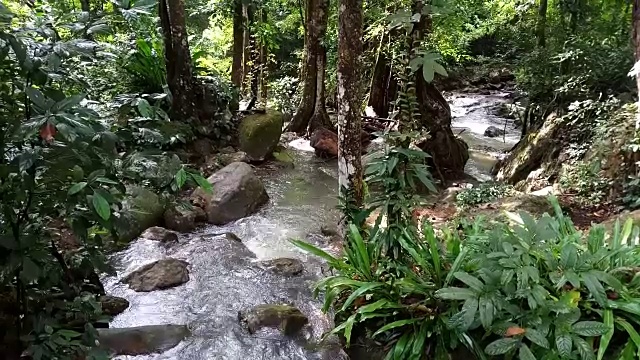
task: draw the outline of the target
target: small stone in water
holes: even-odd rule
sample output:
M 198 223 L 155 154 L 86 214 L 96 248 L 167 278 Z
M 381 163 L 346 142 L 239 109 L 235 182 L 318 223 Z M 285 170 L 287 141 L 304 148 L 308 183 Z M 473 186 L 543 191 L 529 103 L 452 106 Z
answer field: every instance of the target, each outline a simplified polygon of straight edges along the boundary
M 289 258 L 278 258 L 276 259 L 270 260 L 262 262 L 262 264 L 275 274 L 292 276 L 301 274 L 304 268 L 301 261 L 297 259 Z
M 289 305 L 271 304 L 262 304 L 255 307 L 244 312 L 239 312 L 238 317 L 240 322 L 246 324 L 249 333 L 252 334 L 265 327 L 278 329 L 285 335 L 289 336 L 294 335 L 300 331 L 308 322 L 308 318 L 297 308 Z

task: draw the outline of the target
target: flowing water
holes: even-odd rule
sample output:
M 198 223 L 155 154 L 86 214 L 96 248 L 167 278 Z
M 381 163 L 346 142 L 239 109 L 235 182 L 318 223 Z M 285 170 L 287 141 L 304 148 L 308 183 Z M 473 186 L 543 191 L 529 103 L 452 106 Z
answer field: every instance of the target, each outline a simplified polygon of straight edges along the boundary
M 142 356 L 120 356 L 119 359 L 224 360 L 268 360 L 339 359 L 343 356 L 335 346 L 320 350 L 312 346 L 332 325 L 328 317 L 322 314 L 318 301 L 313 299 L 310 288 L 321 275 L 319 261 L 296 249 L 288 240 L 294 238 L 307 238 L 322 246 L 326 245 L 320 236 L 308 236 L 319 231 L 321 224 L 337 224 L 337 176 L 336 161 L 326 162 L 314 157 L 308 142 L 297 140 L 290 144 L 294 167 L 258 168 L 257 172 L 263 180 L 270 198 L 269 204 L 256 214 L 221 227 L 209 226 L 196 232 L 182 235 L 178 244 L 167 247 L 153 241 L 142 239 L 133 242 L 129 248 L 111 257 L 119 276 L 104 278 L 105 286 L 109 294 L 126 298 L 130 301 L 130 307 L 114 319 L 110 325 L 115 328 L 157 324 L 187 324 L 193 334 L 176 347 L 162 354 Z M 506 99 L 501 95 L 488 96 L 474 95 L 454 95 L 450 99 L 454 116 L 455 133 L 465 129 L 461 135 L 469 144 L 473 152 L 467 169 L 470 174 L 481 179 L 487 178 L 492 156 L 511 147 L 517 140 L 517 131 L 510 125 L 504 142 L 502 138 L 489 139 L 482 135 L 488 125 L 504 127 L 504 120 L 489 114 L 489 108 Z M 292 303 L 310 318 L 310 324 L 298 339 L 286 339 L 276 331 L 263 330 L 251 336 L 238 322 L 238 312 L 263 303 Z M 190 281 L 176 288 L 146 293 L 134 292 L 119 281 L 127 274 L 142 265 L 168 256 L 190 262 Z M 306 263 L 303 276 L 290 278 L 274 275 L 257 266 L 258 261 L 281 257 L 295 257 Z M 234 232 L 243 242 L 234 242 L 216 234 Z

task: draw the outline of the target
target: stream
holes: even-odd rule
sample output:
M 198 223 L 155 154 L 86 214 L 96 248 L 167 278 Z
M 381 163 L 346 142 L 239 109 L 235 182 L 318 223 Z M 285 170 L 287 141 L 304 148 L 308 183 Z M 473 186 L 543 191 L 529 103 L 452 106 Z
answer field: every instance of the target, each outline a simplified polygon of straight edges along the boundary
M 309 360 L 313 359 L 334 360 L 346 358 L 338 346 L 313 346 L 333 325 L 330 317 L 321 313 L 321 303 L 313 298 L 311 290 L 315 281 L 322 277 L 320 261 L 295 248 L 289 239 L 305 239 L 323 247 L 330 246 L 318 232 L 323 224 L 336 225 L 339 218 L 337 209 L 337 162 L 317 159 L 307 141 L 295 140 L 289 145 L 294 167 L 260 167 L 255 170 L 263 181 L 270 197 L 269 203 L 255 214 L 224 226 L 209 226 L 192 233 L 180 235 L 178 244 L 170 246 L 142 238 L 132 242 L 128 248 L 110 257 L 118 275 L 102 278 L 108 294 L 125 298 L 130 302 L 129 308 L 110 322 L 110 328 L 119 328 L 158 324 L 187 324 L 192 334 L 176 347 L 161 354 L 138 356 L 120 356 L 115 359 L 230 360 Z M 518 141 L 519 131 L 508 120 L 506 137 L 488 138 L 482 135 L 490 124 L 503 129 L 506 120 L 490 114 L 492 106 L 507 101 L 506 94 L 489 95 L 453 94 L 448 99 L 452 107 L 454 132 L 470 144 L 471 155 L 466 172 L 482 181 L 490 179 L 489 171 L 499 153 L 511 148 Z M 287 338 L 275 330 L 261 330 L 252 336 L 238 323 L 238 312 L 264 303 L 289 303 L 299 308 L 309 319 L 309 323 L 297 338 Z M 153 292 L 135 292 L 120 282 L 123 277 L 140 266 L 167 257 L 189 261 L 190 280 L 182 286 Z M 284 257 L 298 258 L 305 264 L 302 276 L 286 277 L 273 274 L 258 266 L 259 261 Z M 216 234 L 231 232 L 243 240 L 240 244 Z

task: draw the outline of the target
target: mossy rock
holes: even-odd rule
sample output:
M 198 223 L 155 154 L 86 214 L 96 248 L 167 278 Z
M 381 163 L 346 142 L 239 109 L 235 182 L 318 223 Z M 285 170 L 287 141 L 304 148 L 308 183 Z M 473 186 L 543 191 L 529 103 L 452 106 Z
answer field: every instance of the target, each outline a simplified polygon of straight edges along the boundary
M 163 215 L 165 210 L 165 205 L 158 195 L 151 191 L 142 187 L 134 186 L 127 189 L 128 198 L 123 203 L 123 210 L 120 217 L 116 221 L 115 227 L 118 235 L 118 242 L 123 243 L 127 243 L 138 237 L 148 228 L 162 224 Z
M 263 161 L 272 154 L 278 144 L 284 123 L 283 116 L 281 113 L 274 111 L 268 111 L 263 114 L 254 114 L 246 117 L 242 120 L 238 130 L 239 136 L 239 144 L 240 150 L 244 151 L 251 161 Z

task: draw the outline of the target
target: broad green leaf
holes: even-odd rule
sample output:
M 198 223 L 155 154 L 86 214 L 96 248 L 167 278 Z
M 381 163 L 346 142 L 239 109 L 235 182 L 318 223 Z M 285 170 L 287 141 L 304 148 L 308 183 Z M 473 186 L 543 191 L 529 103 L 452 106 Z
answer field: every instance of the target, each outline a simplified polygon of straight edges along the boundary
M 111 211 L 110 206 L 108 202 L 103 196 L 96 192 L 94 192 L 92 200 L 92 204 L 97 214 L 105 221 L 109 219 L 111 215 Z
M 460 329 L 461 330 L 465 331 L 471 327 L 475 318 L 478 308 L 478 302 L 477 298 L 471 298 L 466 300 L 462 308 L 463 318 L 462 316 L 463 322 Z
M 607 349 L 612 338 L 615 330 L 613 318 L 613 312 L 610 308 L 603 311 L 603 321 L 606 326 L 610 329 L 601 337 L 597 355 L 597 360 L 603 360 Z
M 138 99 L 137 104 L 137 108 L 140 115 L 144 117 L 153 119 L 154 117 L 154 113 L 153 109 L 147 100 L 143 99 Z
M 49 110 L 53 104 L 53 102 L 46 98 L 46 96 L 39 90 L 32 87 L 28 87 L 24 90 L 31 101 L 32 101 L 35 106 L 44 111 Z
M 389 330 L 397 328 L 416 323 L 417 322 L 421 320 L 419 319 L 407 319 L 405 320 L 400 320 L 387 324 L 376 331 L 373 335 L 373 337 L 377 337 L 376 336 L 385 332 Z
M 190 173 L 190 174 L 192 178 L 202 190 L 209 194 L 213 193 L 213 188 L 211 183 L 209 181 L 199 174 L 195 173 Z
M 120 184 L 118 182 L 105 177 L 99 177 L 95 179 L 95 181 L 106 184 L 116 185 Z
M 520 343 L 520 340 L 516 338 L 501 338 L 489 344 L 485 349 L 486 354 L 491 356 L 502 355 L 507 353 L 517 348 Z
M 598 279 L 594 274 L 590 273 L 582 273 L 582 279 L 585 285 L 590 292 L 590 293 L 598 303 L 602 306 L 606 306 L 607 302 L 607 299 L 604 287 L 602 285 Z
M 65 338 L 70 339 L 80 337 L 82 334 L 78 332 L 71 330 L 65 329 L 60 329 L 62 330 L 58 330 L 56 333 Z
M 522 344 L 519 349 L 519 360 L 536 360 L 536 358 L 529 348 L 526 344 Z
M 555 341 L 557 350 L 559 355 L 564 358 L 570 356 L 573 345 L 572 337 L 568 334 L 564 333 L 558 334 L 556 333 Z
M 68 195 L 72 195 L 76 194 L 85 188 L 87 184 L 86 182 L 81 182 L 74 184 L 68 191 Z
M 84 94 L 79 94 L 71 96 L 70 96 L 58 102 L 54 105 L 52 110 L 55 112 L 62 112 L 67 111 L 76 106 L 84 99 L 86 95 Z
M 477 296 L 471 289 L 463 288 L 451 287 L 447 287 L 449 288 L 444 288 L 440 289 L 435 292 L 435 296 L 441 299 L 448 300 L 466 300 L 471 298 L 475 298 Z
M 544 334 L 539 331 L 535 329 L 529 328 L 527 328 L 524 334 L 526 338 L 530 340 L 533 343 L 537 345 L 546 349 L 549 349 L 549 343 L 547 339 Z
M 583 321 L 575 323 L 572 327 L 574 333 L 581 336 L 592 337 L 599 336 L 603 335 L 609 331 L 610 331 L 610 327 L 602 323 L 594 321 Z
M 492 300 L 488 296 L 482 295 L 479 300 L 479 312 L 480 320 L 482 324 L 485 329 L 490 329 L 493 322 L 495 311 L 495 307 Z
M 183 169 L 185 168 L 182 168 L 176 173 L 175 178 L 176 184 L 178 188 L 179 189 L 181 189 L 183 187 L 187 180 L 187 172 Z
M 455 272 L 454 276 L 472 289 L 481 292 L 484 290 L 484 285 L 480 280 L 473 276 L 465 272 Z
M 100 35 L 108 34 L 112 31 L 108 24 L 102 23 L 104 24 L 99 24 L 91 26 L 87 31 L 87 34 Z
M 595 355 L 592 346 L 583 339 L 577 336 L 573 336 L 573 341 L 578 352 L 582 360 L 595 360 Z

